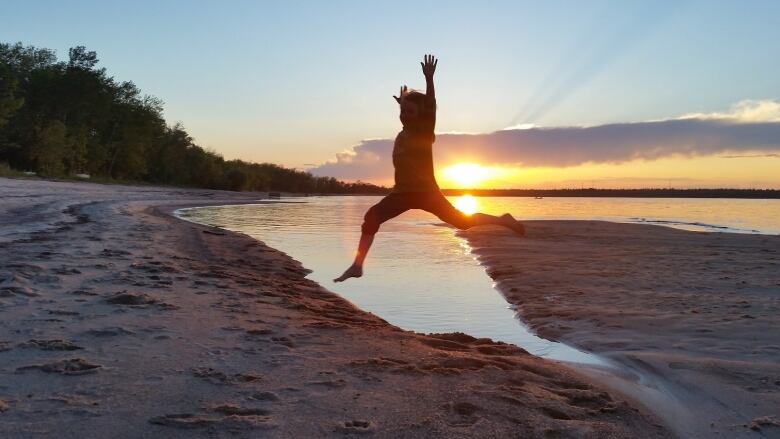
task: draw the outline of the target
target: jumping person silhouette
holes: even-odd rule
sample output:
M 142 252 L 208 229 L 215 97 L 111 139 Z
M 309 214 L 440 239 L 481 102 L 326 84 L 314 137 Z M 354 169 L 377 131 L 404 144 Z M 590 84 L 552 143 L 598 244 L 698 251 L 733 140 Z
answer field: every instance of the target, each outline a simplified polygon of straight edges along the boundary
M 436 104 L 433 77 L 438 61 L 433 55 L 425 55 L 421 64 L 426 83 L 426 94 L 402 87 L 399 96 L 393 96 L 400 106 L 400 118 L 403 128 L 396 138 L 393 151 L 393 163 L 395 170 L 395 185 L 392 192 L 367 211 L 361 228 L 362 232 L 354 262 L 343 274 L 333 281 L 340 282 L 353 277 L 361 277 L 363 273 L 363 265 L 376 233 L 382 223 L 397 216 L 410 209 L 422 209 L 435 215 L 443 221 L 460 229 L 467 229 L 475 226 L 488 224 L 504 226 L 523 236 L 525 228 L 508 213 L 499 217 L 480 213 L 466 215 L 451 205 L 441 192 L 435 179 L 432 155 L 432 148 L 435 138 Z

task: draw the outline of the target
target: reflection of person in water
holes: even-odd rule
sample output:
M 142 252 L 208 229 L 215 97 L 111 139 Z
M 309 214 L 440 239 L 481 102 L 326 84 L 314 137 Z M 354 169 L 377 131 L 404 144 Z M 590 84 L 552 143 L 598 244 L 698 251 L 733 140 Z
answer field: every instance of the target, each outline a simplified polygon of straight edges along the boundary
M 435 179 L 432 155 L 432 148 L 435 138 L 436 101 L 434 91 L 433 75 L 438 61 L 431 55 L 426 55 L 421 63 L 426 82 L 426 94 L 409 89 L 405 86 L 401 88 L 400 96 L 394 97 L 400 106 L 400 118 L 404 129 L 396 137 L 393 152 L 393 163 L 395 170 L 395 185 L 392 193 L 370 208 L 365 215 L 358 249 L 354 262 L 335 282 L 340 282 L 349 278 L 362 276 L 364 261 L 373 241 L 374 236 L 382 223 L 410 209 L 420 209 L 430 212 L 442 220 L 460 229 L 467 229 L 474 226 L 492 224 L 507 227 L 523 236 L 525 228 L 508 213 L 499 217 L 480 213 L 466 215 L 453 207 L 440 191 Z

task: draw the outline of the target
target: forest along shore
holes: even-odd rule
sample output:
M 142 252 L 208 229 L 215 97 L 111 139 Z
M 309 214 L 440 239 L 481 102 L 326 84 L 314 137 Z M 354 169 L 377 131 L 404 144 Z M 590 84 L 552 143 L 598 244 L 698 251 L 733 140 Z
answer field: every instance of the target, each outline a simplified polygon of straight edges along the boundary
M 629 383 L 637 378 L 669 402 L 670 397 L 676 404 L 656 404 L 654 408 L 686 436 L 735 438 L 746 437 L 780 437 L 780 247 L 780 236 L 692 232 L 657 226 L 587 221 L 528 221 L 526 240 L 507 240 L 503 231 L 482 229 L 463 233 L 484 266 L 509 302 L 516 305 L 522 319 L 543 337 L 558 340 L 607 358 L 621 365 L 628 372 L 626 381 L 614 381 L 611 375 L 606 382 L 631 393 L 638 389 Z M 651 404 L 654 400 L 641 393 L 640 398 Z M 597 379 L 602 374 L 595 370 L 592 376 Z
M 376 437 L 536 437 L 663 438 L 671 436 L 656 417 L 625 402 L 625 398 L 566 366 L 534 357 L 516 347 L 458 334 L 423 335 L 403 331 L 304 278 L 307 271 L 293 259 L 249 237 L 189 223 L 170 216 L 175 208 L 197 205 L 256 202 L 258 195 L 215 191 L 0 179 L 0 324 L 3 328 L 0 343 L 0 436 L 38 435 L 44 437 L 187 437 L 228 433 L 241 437 L 315 437 L 369 432 Z

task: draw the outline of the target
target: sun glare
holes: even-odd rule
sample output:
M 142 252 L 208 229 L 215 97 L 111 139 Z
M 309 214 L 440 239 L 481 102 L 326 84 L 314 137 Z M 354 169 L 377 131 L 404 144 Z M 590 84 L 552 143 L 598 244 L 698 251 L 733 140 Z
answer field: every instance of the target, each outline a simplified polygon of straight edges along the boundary
M 460 188 L 470 189 L 479 187 L 481 183 L 488 179 L 491 173 L 490 169 L 481 166 L 477 164 L 469 163 L 459 163 L 445 168 L 442 172 L 444 178 L 448 181 Z
M 477 212 L 479 206 L 477 205 L 479 204 L 476 198 L 470 195 L 463 195 L 458 197 L 455 201 L 455 207 L 462 212 L 468 215 L 470 215 Z

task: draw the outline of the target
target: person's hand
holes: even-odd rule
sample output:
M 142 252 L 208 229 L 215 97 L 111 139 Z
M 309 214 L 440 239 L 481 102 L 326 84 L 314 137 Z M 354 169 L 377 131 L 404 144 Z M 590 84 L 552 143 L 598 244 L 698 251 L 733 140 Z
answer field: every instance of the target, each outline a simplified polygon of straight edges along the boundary
M 438 61 L 433 55 L 424 55 L 424 61 L 420 63 L 422 67 L 422 71 L 426 78 L 430 78 L 433 77 Z
M 405 94 L 407 94 L 408 87 L 405 85 L 400 88 L 399 96 L 393 96 L 396 101 L 400 104 L 401 100 Z

